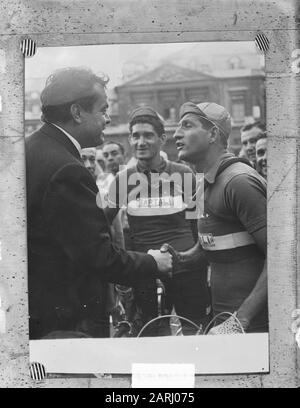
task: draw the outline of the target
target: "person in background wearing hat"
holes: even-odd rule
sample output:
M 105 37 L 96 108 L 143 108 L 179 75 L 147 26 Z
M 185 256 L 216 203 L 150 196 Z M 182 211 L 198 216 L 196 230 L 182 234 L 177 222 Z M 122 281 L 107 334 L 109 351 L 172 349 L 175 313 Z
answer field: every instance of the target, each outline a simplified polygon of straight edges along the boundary
M 136 108 L 131 114 L 129 124 L 130 130 L 129 141 L 137 161 L 136 165 L 118 173 L 115 182 L 111 186 L 108 198 L 111 205 L 106 208 L 106 214 L 111 221 L 124 204 L 127 208 L 127 212 L 131 239 L 134 250 L 146 252 L 151 248 L 159 248 L 165 243 L 169 243 L 177 250 L 184 251 L 194 246 L 197 235 L 197 226 L 194 220 L 186 219 L 186 204 L 183 199 L 184 191 L 184 177 L 187 173 L 191 176 L 191 180 L 195 182 L 193 171 L 187 166 L 166 160 L 159 154 L 166 138 L 162 119 L 151 107 L 145 106 Z M 141 327 L 159 315 L 170 314 L 174 305 L 177 314 L 191 320 L 199 326 L 207 323 L 210 307 L 210 299 L 207 284 L 207 263 L 203 258 L 192 268 L 188 270 L 183 268 L 174 273 L 172 279 L 162 278 L 160 282 L 150 277 L 134 283 L 134 295 L 137 306 L 141 313 L 139 322 L 136 322 L 135 330 L 136 334 Z M 152 323 L 142 334 L 144 336 L 171 335 L 169 319 L 165 318 Z M 136 185 L 129 183 L 132 175 L 143 176 L 146 180 L 146 190 L 137 197 L 133 193 Z M 166 176 L 179 175 L 180 182 L 178 186 L 175 181 L 164 194 L 164 183 L 169 183 Z M 181 323 L 184 334 L 195 334 L 195 328 L 183 320 Z M 122 198 L 114 193 L 119 191 L 119 184 L 123 184 L 123 175 L 127 188 L 127 196 Z M 161 184 L 153 182 L 153 175 L 162 176 Z M 160 290 L 166 293 L 160 298 L 157 292 L 157 284 Z M 174 206 L 173 201 L 178 203 Z
M 83 164 L 80 155 L 81 148 L 94 147 L 102 143 L 103 130 L 110 120 L 107 114 L 107 99 L 105 87 L 107 81 L 97 76 L 87 69 L 77 68 L 67 68 L 57 71 L 49 77 L 41 94 L 42 110 L 44 125 L 36 132 L 26 139 L 28 254 L 29 319 L 29 331 L 30 339 L 39 339 L 54 332 L 71 332 L 78 331 L 92 337 L 104 337 L 109 335 L 109 321 L 105 305 L 106 301 L 108 282 L 130 285 L 144 277 L 160 278 L 169 274 L 172 264 L 171 255 L 157 250 L 144 254 L 125 251 L 112 244 L 108 223 L 103 211 L 96 205 L 97 187 L 93 177 Z
M 187 102 L 181 106 L 179 124 L 174 135 L 178 152 L 179 158 L 195 164 L 198 172 L 204 173 L 204 213 L 198 221 L 199 242 L 191 251 L 179 254 L 182 263 L 191 262 L 204 254 L 210 262 L 213 310 L 215 315 L 224 312 L 217 320 L 217 325 L 209 331 L 210 334 L 231 333 L 242 331 L 253 332 L 266 332 L 268 327 L 267 300 L 267 272 L 266 265 L 267 243 L 267 218 L 266 181 L 244 160 L 227 152 L 227 143 L 231 130 L 231 117 L 223 106 L 208 102 L 197 104 Z

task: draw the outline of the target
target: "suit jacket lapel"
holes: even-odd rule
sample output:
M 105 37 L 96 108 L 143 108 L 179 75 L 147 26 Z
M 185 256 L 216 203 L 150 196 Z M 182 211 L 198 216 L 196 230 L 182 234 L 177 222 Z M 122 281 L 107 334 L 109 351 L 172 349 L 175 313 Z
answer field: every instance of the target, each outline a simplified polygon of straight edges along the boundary
M 80 154 L 75 146 L 72 142 L 61 130 L 57 128 L 53 125 L 49 123 L 45 123 L 41 128 L 40 131 L 48 136 L 53 138 L 61 144 L 74 156 L 81 161 L 81 157 Z

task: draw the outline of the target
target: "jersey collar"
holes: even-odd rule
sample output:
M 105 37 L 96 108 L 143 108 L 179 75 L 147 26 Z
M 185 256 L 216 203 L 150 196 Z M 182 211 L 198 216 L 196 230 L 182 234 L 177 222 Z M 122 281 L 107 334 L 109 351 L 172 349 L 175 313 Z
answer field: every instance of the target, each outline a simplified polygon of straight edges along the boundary
M 227 151 L 221 155 L 215 163 L 207 172 L 204 176 L 206 181 L 210 184 L 213 184 L 215 181 L 217 174 L 219 168 L 222 163 L 223 162 L 228 159 L 234 157 L 236 157 L 232 154 Z
M 167 161 L 163 158 L 161 156 L 161 160 L 159 166 L 156 167 L 158 168 L 152 169 L 147 167 L 142 164 L 142 162 L 138 161 L 136 165 L 137 171 L 139 172 L 143 172 L 144 174 L 155 173 L 160 173 L 166 170 L 167 165 Z

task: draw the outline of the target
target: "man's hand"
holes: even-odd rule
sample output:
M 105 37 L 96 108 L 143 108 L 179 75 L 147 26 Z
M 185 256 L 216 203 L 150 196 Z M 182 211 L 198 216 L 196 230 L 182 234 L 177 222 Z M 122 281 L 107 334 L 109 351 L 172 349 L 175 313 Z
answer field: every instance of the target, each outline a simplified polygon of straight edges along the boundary
M 170 252 L 173 257 L 173 270 L 174 274 L 179 273 L 183 270 L 193 269 L 197 268 L 202 271 L 206 271 L 207 261 L 205 253 L 198 241 L 195 246 L 186 251 L 178 251 L 173 248 L 170 244 L 163 244 L 163 247 L 167 247 L 168 252 Z
M 160 271 L 164 277 L 172 277 L 172 257 L 170 253 L 168 252 L 162 252 L 159 250 L 149 250 L 147 253 L 152 256 L 153 256 L 157 264 L 159 272 Z
M 173 274 L 176 273 L 179 267 L 181 258 L 179 252 L 169 244 L 168 243 L 164 243 L 160 249 L 161 252 L 168 252 L 170 253 L 172 257 L 173 267 Z

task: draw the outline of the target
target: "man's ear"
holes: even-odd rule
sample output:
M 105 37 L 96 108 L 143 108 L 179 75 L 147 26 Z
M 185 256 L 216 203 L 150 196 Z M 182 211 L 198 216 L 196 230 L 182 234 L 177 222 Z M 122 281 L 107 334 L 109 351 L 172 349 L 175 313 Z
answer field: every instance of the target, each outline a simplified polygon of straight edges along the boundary
M 209 143 L 211 144 L 216 143 L 216 140 L 217 142 L 220 136 L 218 128 L 215 125 L 210 131 Z
M 163 133 L 160 137 L 162 145 L 164 145 L 166 142 L 167 137 L 165 133 Z
M 132 137 L 131 132 L 128 137 L 128 141 L 130 146 L 132 146 L 133 145 L 132 140 L 132 139 L 131 135 Z
M 79 124 L 83 123 L 82 122 L 82 120 L 81 109 L 82 109 L 79 104 L 77 104 L 75 103 L 71 105 L 70 110 L 72 116 L 74 121 Z

